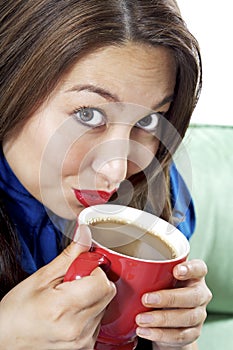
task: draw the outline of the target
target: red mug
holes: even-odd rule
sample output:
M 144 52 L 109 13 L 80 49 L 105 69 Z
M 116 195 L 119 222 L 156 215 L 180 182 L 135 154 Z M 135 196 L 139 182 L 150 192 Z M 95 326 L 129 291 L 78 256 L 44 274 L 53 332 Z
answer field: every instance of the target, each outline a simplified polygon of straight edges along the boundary
M 137 343 L 135 318 L 137 314 L 150 310 L 141 304 L 141 298 L 144 293 L 175 287 L 176 281 L 173 276 L 173 270 L 174 266 L 186 260 L 190 249 L 189 242 L 179 230 L 167 222 L 149 213 L 129 207 L 107 204 L 89 207 L 83 210 L 78 219 L 79 224 L 87 224 L 91 228 L 93 239 L 93 244 L 91 251 L 81 254 L 71 265 L 66 274 L 64 281 L 70 281 L 90 274 L 92 270 L 98 266 L 102 267 L 110 280 L 114 282 L 117 290 L 117 294 L 108 306 L 103 317 L 98 338 L 94 350 L 134 350 Z M 150 248 L 159 240 L 162 245 L 159 255 L 154 256 L 154 249 Z M 172 256 L 165 257 L 168 252 Z

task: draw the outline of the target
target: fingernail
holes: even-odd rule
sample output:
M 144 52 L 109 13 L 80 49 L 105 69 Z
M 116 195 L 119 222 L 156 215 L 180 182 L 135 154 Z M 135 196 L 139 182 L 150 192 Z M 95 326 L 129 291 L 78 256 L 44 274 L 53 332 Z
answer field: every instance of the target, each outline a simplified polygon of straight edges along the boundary
M 178 269 L 178 271 L 179 275 L 184 276 L 188 273 L 188 271 L 187 267 L 182 265 L 183 266 L 179 266 Z
M 140 314 L 142 315 L 138 315 L 137 319 L 138 323 L 143 324 L 149 324 L 153 322 L 154 320 L 154 319 L 153 315 L 149 314 Z
M 146 336 L 146 337 L 151 335 L 151 330 L 147 328 L 142 328 L 138 327 L 136 331 L 137 335 L 142 336 L 142 337 L 145 336 Z
M 160 304 L 161 302 L 161 298 L 159 294 L 155 293 L 147 293 L 144 298 L 146 304 Z

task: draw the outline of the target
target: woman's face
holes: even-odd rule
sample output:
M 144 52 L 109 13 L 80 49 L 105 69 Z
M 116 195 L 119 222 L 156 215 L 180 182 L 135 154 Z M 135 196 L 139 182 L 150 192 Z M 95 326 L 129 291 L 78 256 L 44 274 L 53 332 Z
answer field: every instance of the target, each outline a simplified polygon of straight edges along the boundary
M 173 96 L 176 77 L 175 62 L 169 50 L 161 47 L 153 48 L 143 45 L 129 43 L 123 46 L 109 46 L 91 54 L 79 61 L 67 75 L 62 79 L 57 87 L 43 104 L 27 121 L 22 129 L 14 133 L 4 141 L 3 147 L 6 158 L 17 177 L 32 195 L 57 215 L 70 219 L 75 218 L 85 206 L 106 202 L 122 181 L 132 175 L 144 169 L 148 166 L 157 150 L 159 141 L 155 136 L 161 114 L 168 110 Z

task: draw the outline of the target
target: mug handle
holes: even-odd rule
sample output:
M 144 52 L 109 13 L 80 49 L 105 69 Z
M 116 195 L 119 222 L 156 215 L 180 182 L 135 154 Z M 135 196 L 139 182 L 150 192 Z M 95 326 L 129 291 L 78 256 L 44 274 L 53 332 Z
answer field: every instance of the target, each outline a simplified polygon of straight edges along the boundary
M 98 252 L 88 251 L 90 252 L 85 252 L 80 254 L 71 264 L 66 273 L 64 278 L 64 282 L 76 280 L 89 275 L 96 267 L 100 267 L 105 271 L 107 271 L 110 267 L 110 262 L 105 255 L 97 253 Z

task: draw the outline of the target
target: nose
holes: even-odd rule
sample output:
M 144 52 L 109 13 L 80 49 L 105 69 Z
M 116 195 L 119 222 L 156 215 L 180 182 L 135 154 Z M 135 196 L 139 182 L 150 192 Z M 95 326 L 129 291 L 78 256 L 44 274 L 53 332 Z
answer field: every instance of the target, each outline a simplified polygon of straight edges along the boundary
M 100 165 L 98 162 L 94 162 L 93 167 L 97 175 L 97 176 L 101 177 L 108 189 L 113 189 L 117 187 L 118 187 L 119 183 L 125 179 L 126 178 L 127 170 L 127 158 L 115 158 L 117 159 L 107 160 L 102 160 Z
M 96 147 L 95 152 L 95 156 L 93 160 L 92 167 L 95 173 L 97 178 L 97 182 L 104 182 L 104 186 L 111 190 L 119 186 L 117 185 L 126 178 L 127 171 L 128 157 L 129 152 L 130 132 L 125 135 L 118 132 L 115 136 L 111 135 L 111 137 L 106 138 Z

